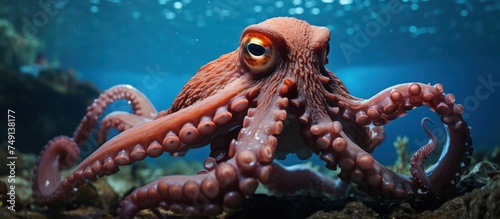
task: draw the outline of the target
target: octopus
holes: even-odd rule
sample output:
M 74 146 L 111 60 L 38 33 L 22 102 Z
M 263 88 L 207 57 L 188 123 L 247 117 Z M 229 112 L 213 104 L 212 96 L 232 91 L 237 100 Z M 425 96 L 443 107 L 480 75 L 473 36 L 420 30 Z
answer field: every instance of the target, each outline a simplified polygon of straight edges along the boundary
M 157 157 L 166 152 L 173 156 L 183 156 L 188 150 L 209 145 L 210 153 L 204 161 L 202 170 L 196 175 L 174 175 L 161 177 L 135 190 L 123 199 L 117 211 L 118 218 L 131 218 L 143 209 L 151 209 L 158 214 L 160 208 L 181 214 L 214 216 L 222 213 L 225 207 L 234 208 L 253 194 L 260 183 L 276 194 L 289 194 L 302 189 L 334 194 L 342 191 L 345 183 L 354 183 L 358 189 L 371 195 L 394 200 L 411 200 L 429 197 L 446 197 L 467 171 L 473 151 L 470 128 L 462 117 L 464 106 L 455 102 L 455 95 L 444 93 L 442 84 L 405 83 L 392 86 L 367 99 L 352 96 L 339 78 L 324 67 L 328 62 L 330 32 L 327 28 L 311 25 L 304 21 L 293 18 L 279 17 L 249 26 L 243 30 L 238 48 L 205 65 L 187 82 L 173 102 L 171 108 L 158 112 L 152 104 L 141 92 L 129 85 L 117 85 L 106 90 L 86 109 L 86 113 L 72 137 L 60 136 L 49 141 L 42 151 L 34 170 L 33 189 L 35 200 L 42 205 L 57 205 L 74 192 L 79 186 L 117 172 L 120 166 L 130 165 L 147 157 Z M 410 175 L 397 174 L 382 165 L 370 154 L 385 138 L 384 125 L 404 115 L 409 111 L 420 106 L 427 106 L 439 116 L 446 132 L 446 139 L 439 160 L 426 169 L 423 162 L 439 146 L 436 137 L 427 127 L 430 119 L 424 118 L 421 125 L 431 140 L 411 156 Z M 320 157 L 332 171 L 341 168 L 336 181 L 309 168 L 285 167 L 274 161 L 292 153 L 301 159 L 308 159 L 313 153 Z M 98 123 L 97 150 L 80 162 L 69 175 L 62 177 L 60 170 L 74 166 L 79 156 L 80 148 L 91 136 L 91 131 Z M 106 107 L 120 99 L 126 99 L 133 109 L 129 112 L 116 111 L 100 118 Z M 116 129 L 121 133 L 107 140 L 109 129 Z

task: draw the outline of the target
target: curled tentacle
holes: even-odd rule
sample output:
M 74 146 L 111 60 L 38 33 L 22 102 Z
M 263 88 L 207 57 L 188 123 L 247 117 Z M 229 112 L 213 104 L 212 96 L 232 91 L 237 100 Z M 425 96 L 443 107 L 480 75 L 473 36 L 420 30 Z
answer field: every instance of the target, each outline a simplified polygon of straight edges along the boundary
M 442 85 L 438 84 L 434 86 L 417 83 L 409 83 L 394 86 L 386 89 L 368 100 L 339 102 L 344 109 L 341 114 L 344 119 L 363 125 L 373 124 L 377 126 L 386 124 L 391 121 L 406 114 L 410 110 L 423 105 L 427 105 L 440 116 L 443 123 L 448 134 L 448 140 L 445 145 L 441 154 L 439 161 L 431 167 L 422 175 L 423 170 L 419 166 L 426 154 L 432 147 L 432 142 L 437 142 L 431 139 L 431 144 L 418 151 L 413 157 L 416 162 L 412 169 L 416 174 L 415 180 L 419 182 L 416 188 L 420 188 L 425 191 L 431 188 L 434 194 L 438 195 L 449 187 L 450 183 L 456 183 L 466 171 L 467 166 L 470 162 L 467 156 L 471 154 L 472 142 L 470 138 L 470 129 L 462 118 L 461 114 L 465 111 L 461 104 L 455 104 L 455 97 L 451 94 L 444 94 Z M 425 126 L 422 127 L 426 130 Z
M 50 142 L 39 158 L 39 164 L 35 170 L 34 187 L 37 199 L 40 203 L 49 204 L 63 199 L 77 187 L 91 180 L 95 180 L 105 175 L 116 173 L 121 165 L 129 165 L 136 161 L 143 160 L 146 156 L 155 157 L 159 156 L 165 151 L 173 154 L 184 153 L 191 147 L 196 147 L 201 144 L 207 144 L 203 140 L 207 135 L 199 133 L 211 133 L 214 128 L 209 121 L 203 119 L 205 115 L 213 115 L 213 123 L 221 127 L 229 123 L 234 112 L 226 109 L 231 107 L 230 101 L 232 97 L 243 91 L 245 87 L 238 87 L 227 92 L 212 96 L 207 101 L 211 105 L 203 104 L 203 110 L 191 110 L 195 109 L 202 109 L 201 101 L 181 110 L 198 112 L 184 115 L 180 112 L 175 115 L 167 115 L 141 125 L 126 130 L 120 135 L 109 140 L 79 164 L 73 172 L 64 179 L 60 179 L 59 172 L 52 168 L 59 168 L 55 163 L 47 161 L 64 156 L 69 148 L 73 157 L 78 157 L 78 149 L 72 149 L 76 144 L 70 139 L 66 137 L 61 140 Z M 42 191 L 48 184 L 50 189 Z M 44 173 L 51 172 L 51 174 Z
M 97 122 L 99 117 L 103 112 L 106 106 L 119 99 L 125 99 L 129 101 L 135 114 L 147 118 L 153 118 L 156 114 L 156 110 L 145 96 L 140 92 L 129 85 L 117 85 L 105 91 L 87 108 L 87 112 L 78 127 L 74 133 L 74 138 L 62 136 L 53 139 L 46 145 L 38 159 L 36 167 L 34 171 L 33 185 L 33 189 L 36 200 L 40 203 L 45 204 L 52 204 L 67 197 L 73 190 L 74 187 L 85 183 L 86 179 L 94 180 L 96 175 L 103 175 L 103 160 L 96 160 L 83 171 L 78 171 L 65 180 L 60 180 L 60 170 L 64 167 L 68 168 L 74 164 L 79 155 L 78 145 L 82 145 L 89 136 L 90 131 Z M 114 171 L 114 168 L 107 168 L 111 170 L 105 173 L 109 174 Z
M 99 145 L 103 144 L 107 140 L 107 136 L 110 129 L 114 128 L 120 132 L 122 132 L 130 128 L 141 124 L 152 120 L 135 114 L 131 114 L 127 112 L 118 111 L 109 114 L 102 119 L 99 129 L 97 133 L 97 141 Z
M 84 141 L 88 139 L 90 131 L 93 129 L 95 124 L 97 124 L 99 118 L 102 114 L 107 106 L 115 101 L 119 99 L 126 99 L 131 105 L 133 110 L 136 115 L 151 119 L 155 117 L 157 112 L 153 105 L 151 103 L 141 92 L 129 85 L 117 85 L 105 91 L 86 109 L 86 113 L 73 135 L 75 142 L 79 145 L 83 144 Z
M 422 119 L 421 125 L 424 131 L 430 138 L 429 142 L 412 155 L 410 162 L 411 168 L 410 166 L 410 171 L 412 175 L 413 179 L 419 183 L 420 187 L 423 191 L 427 191 L 432 190 L 432 185 L 427 176 L 424 169 L 424 161 L 428 156 L 434 152 L 437 146 L 437 139 L 435 135 L 425 126 L 425 122 L 433 123 L 431 119 L 427 118 Z
M 44 204 L 52 204 L 61 199 L 66 197 L 70 194 L 64 190 L 58 189 L 58 187 L 67 185 L 61 185 L 61 180 L 60 171 L 63 169 L 67 169 L 73 165 L 78 157 L 79 149 L 75 142 L 67 136 L 59 136 L 48 142 L 42 151 L 35 168 L 32 188 L 34 192 L 34 196 L 39 203 Z

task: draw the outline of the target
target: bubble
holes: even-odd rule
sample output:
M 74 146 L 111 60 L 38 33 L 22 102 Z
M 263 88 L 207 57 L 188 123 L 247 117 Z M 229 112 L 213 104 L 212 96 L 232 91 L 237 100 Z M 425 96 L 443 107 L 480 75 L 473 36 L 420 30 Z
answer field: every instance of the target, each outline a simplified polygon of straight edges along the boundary
M 467 16 L 469 12 L 465 9 L 464 9 L 460 11 L 460 15 L 463 17 L 466 17 Z
M 346 5 L 354 3 L 353 2 L 353 0 L 339 0 L 339 4 L 342 5 Z
M 132 17 L 137 19 L 138 18 L 140 17 L 140 13 L 136 11 L 132 12 Z
M 416 33 L 417 31 L 417 27 L 415 26 L 411 26 L 410 25 L 409 30 L 411 33 Z
M 258 5 L 257 5 L 255 6 L 254 7 L 254 11 L 258 13 L 262 11 L 262 7 Z
M 318 15 L 320 13 L 320 9 L 318 8 L 312 8 L 311 10 L 311 14 L 316 15 Z
M 165 5 L 168 1 L 169 0 L 160 0 L 157 2 L 161 5 Z
M 333 0 L 322 0 L 323 3 L 332 3 L 335 1 Z
M 100 9 L 96 6 L 94 5 L 90 7 L 90 12 L 95 13 L 97 13 L 99 10 Z
M 230 11 L 226 9 L 223 9 L 218 12 L 220 16 L 227 17 L 231 15 L 231 12 Z
M 180 2 L 174 2 L 173 7 L 176 9 L 181 9 L 182 7 L 182 3 Z
M 347 27 L 346 32 L 348 35 L 353 35 L 354 33 L 354 29 L 352 28 L 348 28 Z
M 419 6 L 418 4 L 414 3 L 412 4 L 411 4 L 410 8 L 412 8 L 410 9 L 414 11 L 418 10 Z
M 308 8 L 314 7 L 316 4 L 316 2 L 314 1 L 309 1 L 305 2 L 305 7 Z
M 284 2 L 282 1 L 276 1 L 275 3 L 275 7 L 278 8 L 282 8 L 284 6 Z
M 167 11 L 164 12 L 164 14 L 165 18 L 170 20 L 175 18 L 176 16 L 176 14 L 172 12 L 167 10 Z
M 296 8 L 295 9 L 295 13 L 298 14 L 303 14 L 304 10 L 302 7 L 298 7 Z

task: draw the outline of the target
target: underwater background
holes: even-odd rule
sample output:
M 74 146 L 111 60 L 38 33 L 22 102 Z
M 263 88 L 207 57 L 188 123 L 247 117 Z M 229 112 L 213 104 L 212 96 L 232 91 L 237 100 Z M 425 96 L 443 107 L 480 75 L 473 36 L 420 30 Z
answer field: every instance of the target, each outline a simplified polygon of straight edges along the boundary
M 246 26 L 279 16 L 290 16 L 305 20 L 311 24 L 329 28 L 331 32 L 329 63 L 326 67 L 339 76 L 353 95 L 367 99 L 387 87 L 403 82 L 442 83 L 446 92 L 455 94 L 457 101 L 465 106 L 465 119 L 472 128 L 472 135 L 476 150 L 486 150 L 498 144 L 496 123 L 500 122 L 500 117 L 495 116 L 500 98 L 500 51 L 500 2 L 489 0 L 428 1 L 422 0 L 366 0 L 268 1 L 218 0 L 212 1 L 172 0 L 144 1 L 100 0 L 78 1 L 65 0 L 13 1 L 1 0 L 0 16 L 3 21 L 11 24 L 20 37 L 32 40 L 27 57 L 13 64 L 22 74 L 30 74 L 37 77 L 41 68 L 73 69 L 72 78 L 93 84 L 101 91 L 118 84 L 131 84 L 144 93 L 159 110 L 167 109 L 184 84 L 204 64 L 237 48 L 241 32 Z M 428 140 L 420 127 L 420 121 L 425 115 L 436 121 L 440 120 L 427 108 L 421 107 L 386 125 L 386 141 L 375 152 L 374 156 L 383 164 L 391 164 L 397 155 L 391 143 L 399 135 L 406 135 L 409 139 L 408 149 L 413 152 Z M 20 151 L 37 152 L 49 138 L 44 141 L 18 146 Z M 17 41 L 4 40 L 2 45 L 6 50 L 19 48 Z M 209 151 L 189 152 L 190 158 L 203 159 Z M 63 111 L 81 118 L 85 108 Z M 128 110 L 127 103 L 111 105 L 112 110 Z M 432 128 L 438 136 L 444 131 L 437 122 Z M 1 107 L 16 108 L 14 101 Z M 78 124 L 78 120 L 65 122 L 74 127 Z M 64 101 L 54 100 L 55 104 L 66 105 Z M 70 129 L 60 134 L 70 134 L 74 129 Z M 19 136 L 21 142 L 28 136 Z M 40 107 L 59 107 L 42 105 Z
M 86 107 L 103 91 L 117 84 L 130 84 L 144 93 L 158 110 L 167 109 L 183 86 L 201 66 L 237 48 L 242 30 L 246 27 L 273 17 L 288 16 L 302 19 L 313 25 L 328 27 L 331 32 L 329 62 L 326 67 L 339 77 L 354 96 L 369 98 L 387 87 L 406 82 L 441 83 L 447 93 L 454 93 L 457 102 L 464 105 L 464 120 L 472 127 L 471 134 L 474 144 L 474 163 L 487 160 L 497 164 L 483 174 L 493 178 L 500 170 L 499 128 L 500 76 L 500 1 L 494 0 L 301 0 L 281 1 L 259 0 L 252 1 L 234 0 L 194 1 L 189 0 L 0 0 L 0 112 L 16 111 L 16 149 L 24 158 L 18 162 L 19 209 L 28 211 L 28 216 L 35 212 L 56 219 L 32 202 L 30 180 L 36 158 L 48 140 L 57 135 L 71 135 L 84 115 Z M 136 164 L 92 185 L 107 195 L 96 195 L 92 198 L 78 194 L 71 203 L 84 201 L 82 206 L 99 206 L 114 214 L 118 201 L 127 193 L 128 189 L 142 185 L 162 175 L 195 174 L 201 167 L 200 163 L 210 152 L 208 147 L 190 150 L 185 158 L 172 158 L 166 153 L 160 158 L 147 158 L 144 165 Z M 401 162 L 403 154 L 412 154 L 429 140 L 419 125 L 423 117 L 430 117 L 435 123 L 429 126 L 443 145 L 446 135 L 438 117 L 424 105 L 385 126 L 386 138 L 373 154 L 377 161 L 388 166 Z M 2 187 L 8 173 L 5 165 L 7 134 L 7 121 L 4 115 L 0 120 L 2 127 L 0 137 L 0 203 L 4 202 L 6 190 Z M 119 110 L 131 111 L 127 101 L 119 101 L 109 106 L 106 113 Z M 472 181 L 470 188 L 481 188 L 487 180 L 479 180 L 471 176 L 464 184 Z M 305 162 L 290 154 L 282 163 L 288 165 Z M 308 165 L 324 166 L 324 162 L 313 154 Z M 483 192 L 500 191 L 500 177 L 496 177 L 496 183 Z M 91 139 L 85 150 L 96 150 L 95 139 Z M 92 189 L 83 186 L 80 193 L 92 193 Z M 114 204 L 106 204 L 109 196 L 114 196 Z M 100 187 L 112 187 L 116 191 L 108 192 Z M 293 205 L 283 204 L 285 209 L 294 209 Z M 478 199 L 484 201 L 486 196 L 480 194 Z M 0 207 L 0 218 L 6 216 Z M 497 202 L 488 202 L 496 209 Z M 408 171 L 408 160 L 403 166 Z M 398 147 L 404 145 L 402 153 Z M 449 212 L 460 212 L 452 208 Z

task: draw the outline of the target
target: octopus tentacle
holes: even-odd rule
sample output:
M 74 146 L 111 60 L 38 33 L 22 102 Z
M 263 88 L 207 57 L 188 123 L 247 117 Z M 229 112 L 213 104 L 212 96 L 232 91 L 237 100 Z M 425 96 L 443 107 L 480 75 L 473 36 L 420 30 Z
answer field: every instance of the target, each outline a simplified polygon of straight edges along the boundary
M 432 190 L 432 185 L 429 179 L 425 173 L 424 166 L 424 159 L 434 152 L 437 146 L 437 139 L 435 135 L 425 126 L 425 122 L 429 121 L 432 125 L 432 120 L 426 117 L 426 118 L 422 119 L 422 123 L 421 125 L 424 131 L 430 138 L 429 142 L 412 155 L 410 162 L 411 168 L 410 166 L 410 171 L 412 175 L 413 179 L 419 183 L 420 187 L 423 191 L 427 191 Z
M 467 156 L 472 154 L 472 142 L 470 136 L 470 128 L 461 116 L 465 108 L 460 104 L 455 104 L 455 97 L 451 94 L 444 94 L 442 84 L 437 84 L 433 86 L 419 83 L 408 83 L 398 85 L 385 89 L 370 99 L 362 101 L 345 103 L 339 102 L 344 108 L 342 113 L 342 117 L 357 123 L 366 125 L 370 124 L 379 125 L 387 124 L 388 122 L 404 115 L 410 110 L 423 105 L 427 105 L 440 116 L 443 123 L 448 134 L 448 140 L 443 149 L 439 161 L 426 171 L 427 178 L 418 174 L 416 180 L 424 182 L 422 189 L 425 190 L 431 188 L 433 193 L 437 195 L 447 188 L 450 183 L 454 183 L 459 180 L 461 175 L 465 173 L 470 160 Z M 414 161 L 423 162 L 424 156 L 414 156 Z M 425 184 L 426 178 L 430 181 Z
M 68 196 L 69 194 L 62 190 L 55 191 L 59 181 L 60 181 L 60 172 L 62 169 L 66 169 L 70 167 L 76 162 L 79 153 L 79 149 L 75 142 L 71 138 L 64 136 L 59 136 L 49 141 L 42 151 L 37 161 L 34 172 L 35 176 L 33 180 L 32 188 L 34 196 L 39 203 L 46 204 L 52 204 L 59 200 Z
M 361 147 L 366 151 L 370 153 L 374 151 L 376 147 L 380 145 L 384 141 L 385 137 L 385 130 L 383 126 L 366 125 L 362 125 L 355 123 L 351 121 L 345 121 L 341 118 L 338 118 L 341 122 L 346 133 L 357 145 Z
M 210 145 L 211 150 L 210 157 L 214 158 L 217 163 L 225 162 L 231 158 L 229 155 L 229 148 L 231 143 L 233 139 L 236 139 L 241 129 L 241 127 L 237 127 L 224 134 L 223 132 L 223 135 L 216 136 L 212 141 Z
M 255 150 L 247 150 L 235 151 L 235 139 L 230 144 L 230 151 L 227 152 L 231 158 L 221 164 L 217 164 L 215 158 L 210 157 L 205 160 L 204 165 L 205 171 L 200 171 L 200 174 L 193 176 L 169 176 L 158 179 L 141 188 L 136 190 L 122 201 L 118 213 L 120 218 L 130 218 L 142 209 L 161 207 L 179 214 L 188 215 L 201 215 L 214 216 L 220 214 L 224 206 L 231 208 L 235 208 L 243 201 L 244 197 L 249 197 L 254 193 L 258 185 L 258 181 L 266 183 L 271 181 L 273 168 L 265 163 L 261 163 L 259 156 Z
M 93 129 L 95 124 L 97 124 L 99 118 L 102 114 L 107 106 L 115 101 L 119 99 L 124 99 L 128 100 L 131 105 L 132 109 L 136 115 L 146 117 L 144 118 L 152 119 L 155 117 L 157 112 L 155 108 L 147 98 L 139 91 L 133 87 L 129 85 L 116 85 L 103 92 L 86 110 L 86 113 L 73 135 L 73 138 L 78 145 L 82 145 L 84 141 L 88 139 L 90 131 Z
M 341 172 L 338 175 L 340 179 L 346 183 L 352 182 L 359 185 L 359 189 L 370 194 L 388 196 L 398 198 L 413 196 L 416 192 L 416 187 L 415 182 L 408 177 L 392 172 L 379 163 L 369 154 L 358 146 L 342 131 L 339 137 L 332 142 L 331 146 L 322 150 L 320 157 L 327 163 L 327 167 L 331 167 L 336 168 L 337 164 L 341 168 Z
M 220 214 L 225 206 L 231 208 L 235 208 L 242 202 L 244 198 L 252 195 L 258 187 L 258 180 L 269 181 L 271 175 L 271 168 L 258 164 L 256 153 L 249 151 L 241 151 L 234 157 L 223 163 L 213 165 L 208 172 L 203 172 L 200 174 L 192 176 L 168 176 L 160 178 L 134 191 L 122 201 L 118 210 L 118 216 L 121 218 L 132 218 L 139 210 L 160 207 L 178 214 L 182 214 L 186 216 L 193 215 L 199 215 L 214 216 Z
M 173 112 L 172 111 L 171 109 L 167 109 L 165 110 L 159 111 L 156 116 L 156 118 L 162 117 L 167 115 Z
M 121 132 L 122 132 L 132 127 L 142 124 L 152 120 L 147 118 L 126 112 L 121 111 L 117 111 L 109 114 L 102 119 L 99 129 L 97 133 L 97 141 L 99 145 L 103 144 L 107 140 L 107 136 L 110 129 L 113 128 Z
M 377 146 L 378 146 L 384 141 L 385 137 L 385 131 L 384 127 L 380 126 L 371 126 L 366 130 L 367 132 L 368 138 L 365 144 L 362 145 L 364 145 L 363 149 L 368 152 L 370 153 L 374 151 Z
M 230 122 L 233 113 L 243 110 L 244 106 L 233 107 L 232 98 L 245 90 L 245 86 L 232 87 L 226 91 L 207 98 L 204 102 L 198 102 L 179 111 L 175 115 L 171 114 L 126 130 L 119 135 L 109 140 L 79 164 L 73 172 L 63 180 L 56 176 L 59 172 L 51 172 L 54 167 L 59 168 L 58 159 L 50 159 L 64 156 L 64 154 L 78 154 L 73 147 L 64 147 L 73 144 L 70 138 L 50 142 L 40 157 L 39 166 L 35 171 L 35 183 L 34 190 L 37 195 L 36 199 L 43 204 L 49 204 L 64 198 L 76 188 L 90 180 L 96 180 L 105 175 L 109 175 L 118 171 L 120 165 L 127 165 L 143 159 L 147 156 L 156 157 L 166 151 L 172 154 L 183 153 L 190 148 L 203 143 L 206 136 L 199 133 L 211 133 L 218 127 L 224 126 Z M 217 127 L 203 119 L 205 115 L 213 115 L 213 122 Z M 182 114 L 187 111 L 196 113 Z
M 339 180 L 333 180 L 332 178 L 328 177 L 305 165 L 295 165 L 286 167 L 274 162 L 269 165 L 272 167 L 272 175 L 269 181 L 265 186 L 275 195 L 296 194 L 302 191 L 308 194 L 317 195 L 326 195 L 324 194 L 333 195 L 339 197 L 346 192 L 348 185 Z

